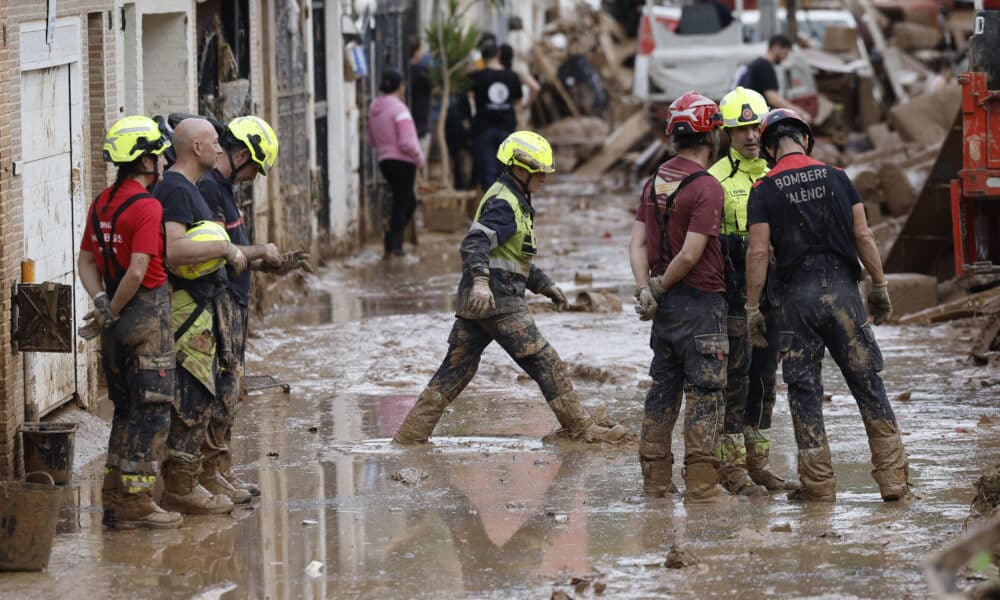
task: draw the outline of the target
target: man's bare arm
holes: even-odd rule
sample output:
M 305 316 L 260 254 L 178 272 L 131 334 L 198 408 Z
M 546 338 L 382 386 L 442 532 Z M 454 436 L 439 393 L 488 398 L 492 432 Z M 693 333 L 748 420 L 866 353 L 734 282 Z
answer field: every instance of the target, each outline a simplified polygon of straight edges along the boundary
M 863 204 L 853 204 L 852 211 L 854 224 L 853 229 L 857 251 L 860 259 L 866 270 L 872 278 L 873 283 L 879 284 L 885 281 L 885 277 L 879 251 L 873 233 L 868 225 Z
M 758 305 L 765 284 L 770 251 L 770 229 L 768 223 L 758 223 L 749 226 L 749 243 L 746 258 L 746 276 L 747 294 L 746 305 L 752 307 Z

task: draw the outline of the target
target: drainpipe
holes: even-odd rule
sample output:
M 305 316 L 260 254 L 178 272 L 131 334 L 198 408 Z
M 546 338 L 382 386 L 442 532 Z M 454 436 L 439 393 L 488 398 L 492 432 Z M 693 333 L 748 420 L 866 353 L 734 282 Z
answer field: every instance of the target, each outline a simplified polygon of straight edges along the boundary
M 24 410 L 24 422 L 34 422 L 39 420 L 39 413 L 36 400 L 35 385 L 36 378 L 35 371 L 35 354 L 31 352 L 22 352 L 23 368 Z M 21 262 L 21 282 L 27 284 L 35 283 L 35 262 L 31 259 L 27 259 Z
M 777 0 L 760 0 L 759 5 L 759 30 L 762 41 L 766 42 L 774 35 L 778 32 L 777 23 Z

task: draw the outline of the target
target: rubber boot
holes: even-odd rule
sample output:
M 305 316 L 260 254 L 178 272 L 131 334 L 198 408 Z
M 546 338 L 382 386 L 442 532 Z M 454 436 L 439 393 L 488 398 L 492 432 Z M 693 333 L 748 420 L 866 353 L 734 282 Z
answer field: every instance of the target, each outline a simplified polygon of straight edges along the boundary
M 817 448 L 798 450 L 798 472 L 800 477 L 801 487 L 790 492 L 787 496 L 789 500 L 819 502 L 836 502 L 836 477 L 833 469 L 829 446 L 824 442 L 823 446 Z
M 104 516 L 102 522 L 107 528 L 124 530 L 141 528 L 156 529 L 169 529 L 179 527 L 183 521 L 181 513 L 164 511 L 153 499 L 151 492 L 127 493 L 123 491 L 119 491 L 110 503 L 104 505 Z
M 771 492 L 782 491 L 791 491 L 799 488 L 800 484 L 796 481 L 788 481 L 778 476 L 770 469 L 769 462 L 770 436 L 769 430 L 763 430 L 747 427 L 744 431 L 747 470 L 751 479 Z
M 233 486 L 230 482 L 222 473 L 219 468 L 221 454 L 214 454 L 213 456 L 204 458 L 202 462 L 202 470 L 199 476 L 199 483 L 209 492 L 214 495 L 222 494 L 228 496 L 233 504 L 245 504 L 251 502 L 252 494 L 247 490 Z
M 684 495 L 684 503 L 730 506 L 737 504 L 738 499 L 718 484 L 718 474 L 716 466 L 712 462 L 704 461 L 686 465 L 683 471 L 686 489 Z
M 200 461 L 188 462 L 171 456 L 164 464 L 164 489 L 160 504 L 165 509 L 193 515 L 224 514 L 232 512 L 234 506 L 229 497 L 223 494 L 214 495 L 197 482 L 200 470 Z
M 638 449 L 643 480 L 643 486 L 644 494 L 649 497 L 664 497 L 669 494 L 675 494 L 679 491 L 672 481 L 672 474 L 673 456 L 670 450 L 671 430 L 674 423 L 665 419 L 660 422 L 647 417 L 643 420 L 641 436 Z
M 404 446 L 426 443 L 443 413 L 449 402 L 444 396 L 437 392 L 426 388 L 418 398 L 415 404 L 406 416 L 393 438 L 393 443 Z
M 588 443 L 597 443 L 601 442 L 615 444 L 619 443 L 627 436 L 627 430 L 620 424 L 616 424 L 612 427 L 604 427 L 595 423 L 580 404 L 574 392 L 570 391 L 553 399 L 549 404 L 562 428 L 566 430 L 572 438 L 580 437 Z
M 869 444 L 872 454 L 872 462 L 874 467 L 871 473 L 879 487 L 880 493 L 884 501 L 888 502 L 901 500 L 909 495 L 908 474 L 908 463 L 905 451 L 898 433 L 896 432 L 882 437 L 869 437 Z
M 719 482 L 731 495 L 754 496 L 767 495 L 767 489 L 757 485 L 750 477 L 747 470 L 746 453 L 742 434 L 724 434 L 719 437 L 719 441 L 716 448 L 716 456 L 720 463 L 718 470 Z

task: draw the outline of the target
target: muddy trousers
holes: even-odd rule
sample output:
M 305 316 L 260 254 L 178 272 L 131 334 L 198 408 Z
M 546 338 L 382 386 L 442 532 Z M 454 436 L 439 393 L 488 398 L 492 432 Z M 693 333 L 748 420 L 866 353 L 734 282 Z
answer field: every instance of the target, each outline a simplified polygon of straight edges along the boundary
M 164 447 L 170 423 L 170 408 L 175 386 L 174 350 L 170 316 L 170 301 L 166 285 L 154 289 L 140 288 L 122 312 L 119 321 L 110 329 L 104 331 L 101 338 L 102 362 L 110 398 L 114 407 L 106 466 L 110 472 L 116 469 L 120 471 L 122 488 L 127 493 L 151 492 L 161 462 L 165 456 Z
M 216 469 L 224 473 L 228 472 L 232 463 L 230 444 L 233 425 L 243 393 L 244 362 L 249 311 L 249 307 L 241 304 L 234 294 L 227 291 L 216 297 L 216 316 L 218 325 L 220 368 L 216 381 L 216 395 L 204 443 L 201 450 L 206 470 Z
M 650 369 L 653 384 L 646 396 L 643 424 L 639 446 L 639 455 L 646 494 L 659 495 L 670 490 L 673 458 L 671 451 L 672 430 L 680 412 L 682 397 L 686 397 L 685 425 L 684 429 L 686 480 L 689 495 L 710 494 L 717 483 L 715 448 L 723 420 L 727 357 L 729 352 L 726 330 L 726 302 L 721 294 L 707 293 L 679 284 L 662 296 L 653 322 L 650 345 L 654 354 Z
M 785 278 L 783 305 L 786 322 L 782 333 L 783 379 L 788 386 L 790 407 L 799 453 L 799 472 L 806 497 L 832 498 L 835 493 L 835 479 L 822 414 L 823 388 L 821 378 L 822 361 L 827 348 L 840 370 L 859 408 L 872 452 L 873 474 L 885 499 L 897 499 L 906 493 L 908 466 L 895 417 L 879 373 L 883 367 L 883 358 L 865 311 L 857 285 L 849 268 L 836 259 L 823 256 L 808 256 L 801 267 Z
M 389 185 L 392 197 L 392 205 L 389 229 L 385 238 L 385 252 L 401 251 L 403 247 L 404 236 L 406 228 L 415 210 L 417 201 L 414 189 L 416 172 L 416 165 L 409 162 L 397 160 L 384 160 L 379 162 L 379 166 L 382 173 Z
M 447 406 L 462 392 L 476 373 L 482 353 L 491 342 L 496 341 L 538 385 L 550 407 L 574 392 L 564 363 L 538 330 L 529 312 L 521 311 L 477 320 L 458 317 L 448 339 L 449 348 L 441 365 L 401 426 L 397 436 L 414 441 L 426 440 Z

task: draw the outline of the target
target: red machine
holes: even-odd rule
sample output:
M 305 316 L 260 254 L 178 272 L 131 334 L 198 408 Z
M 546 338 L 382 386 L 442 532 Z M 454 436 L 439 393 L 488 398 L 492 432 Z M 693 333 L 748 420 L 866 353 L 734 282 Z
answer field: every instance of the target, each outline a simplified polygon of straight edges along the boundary
M 957 278 L 968 274 L 1000 272 L 1000 50 L 1000 0 L 984 0 L 985 7 L 976 14 L 975 32 L 969 47 L 970 71 L 958 76 L 963 89 L 962 112 L 963 134 L 963 163 L 957 179 L 951 180 L 951 206 L 953 233 L 955 271 Z

